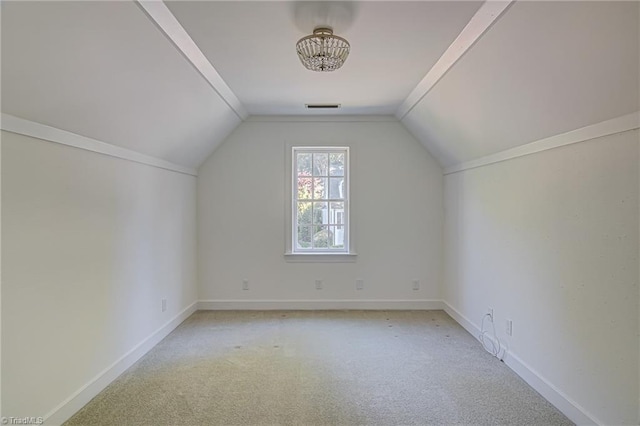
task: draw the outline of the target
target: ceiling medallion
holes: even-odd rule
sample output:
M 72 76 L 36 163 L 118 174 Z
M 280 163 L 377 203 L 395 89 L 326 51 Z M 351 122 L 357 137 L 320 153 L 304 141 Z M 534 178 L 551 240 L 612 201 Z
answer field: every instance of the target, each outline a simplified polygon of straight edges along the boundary
M 311 35 L 304 37 L 297 42 L 296 47 L 297 53 L 303 65 L 309 70 L 321 72 L 328 72 L 336 70 L 342 66 L 348 57 L 350 49 L 349 43 L 343 38 L 333 35 L 333 30 L 328 27 L 317 27 Z

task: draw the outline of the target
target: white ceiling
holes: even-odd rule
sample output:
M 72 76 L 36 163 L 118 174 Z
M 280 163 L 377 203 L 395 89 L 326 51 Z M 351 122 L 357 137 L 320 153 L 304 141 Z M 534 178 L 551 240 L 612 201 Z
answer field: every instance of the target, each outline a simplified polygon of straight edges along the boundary
M 10 2 L 2 1 L 2 112 L 72 132 L 190 167 L 199 165 L 241 120 L 237 116 L 134 2 Z
M 303 109 L 305 103 L 342 103 L 340 114 L 394 114 L 483 4 L 479 2 L 383 1 L 335 2 L 240 1 L 166 2 L 170 18 L 178 21 L 203 54 L 208 73 L 172 42 L 138 3 L 132 2 L 24 2 L 2 1 L 2 112 L 97 139 L 186 166 L 197 167 L 240 122 L 236 96 L 249 113 L 256 115 L 322 114 Z M 403 124 L 446 166 L 639 110 L 639 2 L 575 2 L 516 2 L 494 24 L 402 119 Z M 329 24 L 352 44 L 352 52 L 342 70 L 324 74 L 306 71 L 295 54 L 295 42 L 319 24 Z
M 341 114 L 394 114 L 400 104 L 452 42 L 482 4 L 478 2 L 285 2 L 178 2 L 166 2 L 168 7 L 251 114 L 257 115 L 306 114 L 304 103 L 342 103 Z M 336 34 L 347 39 L 353 48 L 343 68 L 331 73 L 316 73 L 305 70 L 295 53 L 296 40 L 312 33 L 314 26 L 331 24 Z
M 501 17 L 448 73 L 402 121 L 445 167 L 474 159 L 537 140 L 638 111 L 640 97 L 639 74 L 639 2 L 517 2 Z

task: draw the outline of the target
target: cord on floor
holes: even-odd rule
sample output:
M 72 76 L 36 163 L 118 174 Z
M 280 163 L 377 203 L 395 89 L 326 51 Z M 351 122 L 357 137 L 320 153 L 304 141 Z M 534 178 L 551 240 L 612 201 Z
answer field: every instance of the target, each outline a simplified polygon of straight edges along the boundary
M 494 321 L 491 314 L 488 313 L 483 316 L 481 324 L 481 332 L 478 337 L 484 348 L 488 352 L 495 357 L 502 361 L 505 354 L 506 350 L 502 345 L 496 334 Z M 485 320 L 488 317 L 491 324 L 491 330 L 485 330 Z M 491 331 L 491 334 L 488 333 Z

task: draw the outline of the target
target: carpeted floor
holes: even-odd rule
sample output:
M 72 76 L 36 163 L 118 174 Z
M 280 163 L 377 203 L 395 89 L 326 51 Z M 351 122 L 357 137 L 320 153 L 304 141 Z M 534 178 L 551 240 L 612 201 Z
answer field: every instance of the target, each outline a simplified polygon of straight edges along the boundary
M 65 425 L 350 425 L 443 425 L 460 424 L 563 425 L 572 423 L 502 363 L 485 352 L 477 341 L 443 311 L 242 311 L 199 311 L 193 315 L 69 420 Z

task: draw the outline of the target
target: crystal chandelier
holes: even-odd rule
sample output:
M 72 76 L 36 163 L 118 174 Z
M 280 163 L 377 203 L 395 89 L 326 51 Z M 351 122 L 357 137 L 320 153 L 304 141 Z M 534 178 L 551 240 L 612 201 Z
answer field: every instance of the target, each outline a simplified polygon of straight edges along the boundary
M 302 38 L 297 42 L 296 47 L 297 53 L 303 65 L 308 69 L 313 71 L 326 72 L 333 71 L 341 67 L 347 58 L 350 50 L 350 45 L 346 40 L 340 37 L 333 35 L 333 30 L 328 27 L 319 27 L 313 30 L 313 34 Z

